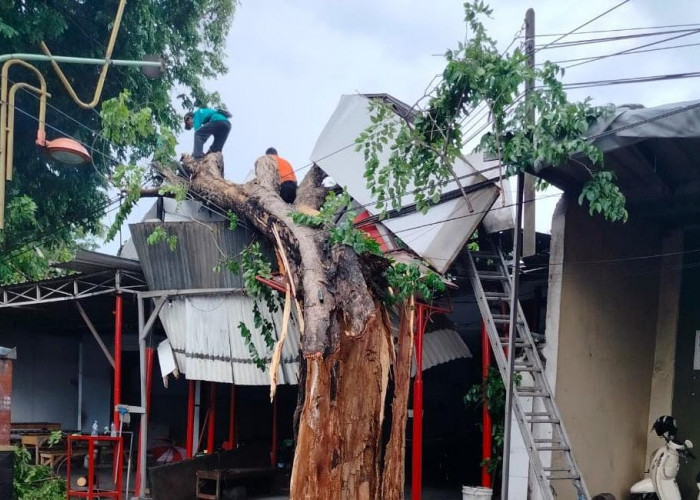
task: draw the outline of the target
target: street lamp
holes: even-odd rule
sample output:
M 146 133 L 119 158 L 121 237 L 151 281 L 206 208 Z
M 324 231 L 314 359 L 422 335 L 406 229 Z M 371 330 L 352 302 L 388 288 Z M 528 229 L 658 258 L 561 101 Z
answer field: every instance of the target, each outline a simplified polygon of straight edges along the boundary
M 67 91 L 75 102 L 82 108 L 91 109 L 97 105 L 101 96 L 108 69 L 112 65 L 141 67 L 150 79 L 163 74 L 163 61 L 159 58 L 151 57 L 143 61 L 111 59 L 112 53 L 127 0 L 120 0 L 104 59 L 57 56 L 52 55 L 45 43 L 41 42 L 41 47 L 44 54 L 12 54 L 0 55 L 0 61 L 3 65 L 0 101 L 0 230 L 4 229 L 5 181 L 12 181 L 14 124 L 14 99 L 16 91 L 21 88 L 39 95 L 40 100 L 39 121 L 36 144 L 43 149 L 48 156 L 59 162 L 76 165 L 91 161 L 90 153 L 79 142 L 65 137 L 47 141 L 45 135 L 46 98 L 51 96 L 47 91 L 45 79 L 38 69 L 25 61 L 45 61 L 50 62 Z M 78 96 L 57 63 L 100 64 L 102 68 L 92 101 L 84 103 Z M 34 72 L 41 84 L 38 88 L 23 82 L 16 83 L 8 90 L 8 78 L 9 68 L 14 65 L 20 65 Z
M 49 157 L 61 162 L 75 165 L 84 163 L 91 160 L 89 153 L 79 142 L 69 138 L 61 138 L 50 141 L 46 140 L 45 129 L 46 99 L 51 96 L 47 91 L 45 79 L 39 70 L 27 62 L 17 59 L 9 59 L 2 65 L 2 79 L 0 91 L 0 229 L 4 229 L 5 181 L 12 181 L 13 175 L 15 98 L 17 90 L 24 89 L 39 95 L 39 117 L 36 144 L 43 149 Z M 18 65 L 33 71 L 41 84 L 37 87 L 24 82 L 14 83 L 8 90 L 8 80 L 9 70 L 14 65 Z

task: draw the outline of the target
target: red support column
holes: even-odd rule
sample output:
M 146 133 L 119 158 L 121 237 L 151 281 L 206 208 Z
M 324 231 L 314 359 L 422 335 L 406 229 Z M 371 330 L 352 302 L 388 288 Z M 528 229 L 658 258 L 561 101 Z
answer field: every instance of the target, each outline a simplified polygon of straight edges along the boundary
M 186 447 L 186 452 L 187 458 L 191 458 L 193 455 L 194 429 L 194 422 L 195 400 L 194 396 L 195 390 L 195 381 L 191 379 L 188 383 L 188 392 L 187 415 Z
M 151 400 L 152 374 L 153 368 L 154 354 L 155 350 L 151 347 L 146 347 L 146 402 L 147 403 L 146 410 L 148 416 L 150 416 Z
M 207 439 L 207 453 L 213 453 L 214 449 L 215 425 L 215 412 L 216 386 L 215 382 L 210 382 L 209 410 L 208 434 Z
M 231 450 L 236 448 L 235 441 L 235 384 L 231 384 L 230 404 L 229 419 L 229 436 L 227 444 L 227 449 Z
M 276 468 L 277 460 L 277 397 L 276 393 L 273 399 L 273 403 L 272 428 L 272 439 L 270 456 L 271 466 Z
M 484 397 L 482 407 L 483 428 L 482 435 L 482 459 L 485 465 L 482 466 L 482 486 L 489 488 L 492 486 L 492 479 L 485 462 L 491 459 L 492 441 L 492 425 L 491 416 L 487 407 L 488 402 L 484 390 Z M 491 357 L 489 341 L 485 324 L 482 320 L 481 327 L 482 366 L 482 376 L 485 385 L 487 379 L 491 363 Z
M 123 299 L 121 294 L 117 294 L 115 304 L 114 349 L 114 393 L 113 415 L 113 421 L 116 427 L 119 423 L 119 419 L 118 412 L 114 410 L 117 404 L 121 404 L 121 368 L 122 336 L 122 301 Z
M 152 372 L 155 349 L 148 347 L 146 349 L 146 406 L 145 410 L 147 419 L 150 415 L 151 399 Z M 135 491 L 139 492 L 140 480 L 141 482 L 140 473 L 140 455 L 137 455 L 137 464 L 135 478 Z M 139 429 L 138 438 L 140 445 L 146 446 L 148 443 L 141 443 L 141 434 Z
M 415 339 L 416 371 L 413 389 L 413 424 L 412 447 L 412 492 L 411 496 L 412 500 L 421 500 L 422 478 L 422 432 L 423 398 L 422 361 L 423 337 L 425 324 L 424 319 L 425 310 L 422 304 L 416 303 L 416 334 Z

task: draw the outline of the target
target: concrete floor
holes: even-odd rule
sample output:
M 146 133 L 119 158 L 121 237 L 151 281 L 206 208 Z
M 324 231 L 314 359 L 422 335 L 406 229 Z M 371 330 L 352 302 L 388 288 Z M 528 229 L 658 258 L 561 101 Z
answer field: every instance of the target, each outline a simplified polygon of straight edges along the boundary
M 462 500 L 462 495 L 461 490 L 445 489 L 427 487 L 422 490 L 421 500 Z M 251 496 L 247 499 L 266 500 L 287 500 L 288 496 Z M 406 488 L 405 499 L 410 500 L 411 496 L 410 485 Z

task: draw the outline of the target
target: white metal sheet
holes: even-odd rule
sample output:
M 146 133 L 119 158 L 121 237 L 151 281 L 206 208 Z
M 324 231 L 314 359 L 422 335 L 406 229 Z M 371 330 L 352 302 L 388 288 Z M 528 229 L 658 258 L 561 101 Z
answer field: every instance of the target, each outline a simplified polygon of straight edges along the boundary
M 406 243 L 414 251 L 429 262 L 440 272 L 445 272 L 456 255 L 484 217 L 498 195 L 498 187 L 493 183 L 467 195 L 474 210 L 469 211 L 463 198 L 447 201 L 434 206 L 425 214 L 414 212 L 400 217 L 384 220 L 383 224 Z M 354 142 L 356 137 L 371 124 L 368 98 L 361 95 L 341 96 L 341 101 L 322 132 L 311 155 L 311 161 L 318 165 L 340 185 L 345 187 L 353 198 L 368 209 L 369 213 L 377 213 L 375 202 L 367 186 L 363 175 L 365 170 L 363 153 L 355 151 Z M 482 154 L 473 154 L 455 162 L 454 169 L 463 187 L 476 184 L 499 175 L 496 161 L 484 162 Z M 442 190 L 443 194 L 458 189 L 456 181 L 450 181 Z M 413 195 L 407 194 L 402 199 L 402 206 L 411 205 L 414 201 Z M 379 160 L 384 161 L 390 156 L 390 148 L 386 146 Z M 413 186 L 408 186 L 407 191 L 415 190 Z
M 258 353 L 269 364 L 272 353 L 267 347 L 263 338 L 253 327 L 254 321 L 252 310 L 253 302 L 247 295 L 225 295 L 195 296 L 175 298 L 161 310 L 160 317 L 169 340 L 173 346 L 180 371 L 185 373 L 187 379 L 232 383 L 239 385 L 268 385 L 270 380 L 267 367 L 263 372 L 254 364 L 248 348 L 240 333 L 239 324 L 243 321 L 252 331 L 252 342 Z M 298 380 L 299 360 L 299 332 L 296 323 L 292 320 L 283 349 L 278 376 L 278 384 L 296 384 Z M 263 314 L 273 321 L 277 336 L 281 334 L 281 310 L 271 316 L 263 305 Z
M 161 374 L 164 378 L 177 370 L 177 366 L 172 348 L 170 342 L 166 339 L 159 343 L 157 348 L 158 358 Z

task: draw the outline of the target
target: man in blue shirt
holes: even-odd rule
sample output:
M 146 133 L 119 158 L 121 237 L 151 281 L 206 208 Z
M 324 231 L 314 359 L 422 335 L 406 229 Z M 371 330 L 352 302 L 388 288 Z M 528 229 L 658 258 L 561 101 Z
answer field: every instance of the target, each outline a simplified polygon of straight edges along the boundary
M 214 140 L 208 152 L 221 152 L 229 134 L 231 126 L 225 111 L 208 108 L 199 108 L 194 113 L 189 112 L 184 116 L 185 129 L 190 131 L 193 127 L 195 131 L 193 157 L 198 159 L 203 157 L 203 146 L 208 139 L 213 136 Z

